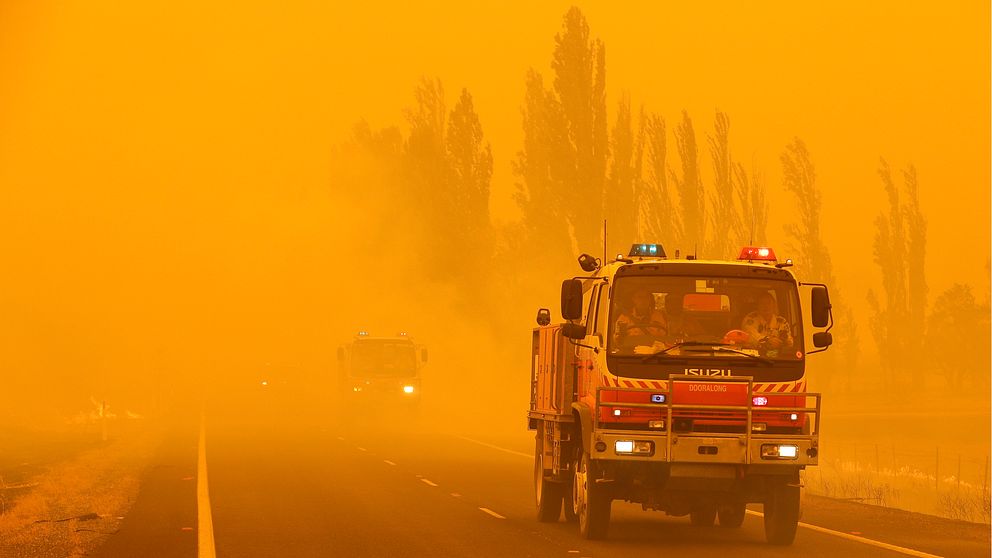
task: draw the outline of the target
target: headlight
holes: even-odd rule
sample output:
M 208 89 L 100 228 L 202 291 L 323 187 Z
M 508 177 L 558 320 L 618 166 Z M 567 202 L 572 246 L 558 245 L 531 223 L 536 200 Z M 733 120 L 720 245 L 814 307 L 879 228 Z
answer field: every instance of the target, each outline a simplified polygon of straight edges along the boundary
M 796 459 L 798 455 L 798 446 L 789 444 L 763 444 L 761 447 L 761 459 Z
M 652 455 L 654 452 L 654 445 L 652 441 L 632 440 L 617 440 L 615 443 L 615 451 L 617 454 L 636 455 Z
M 414 386 L 410 385 L 404 385 L 403 388 L 404 393 L 408 394 L 412 394 L 415 390 Z

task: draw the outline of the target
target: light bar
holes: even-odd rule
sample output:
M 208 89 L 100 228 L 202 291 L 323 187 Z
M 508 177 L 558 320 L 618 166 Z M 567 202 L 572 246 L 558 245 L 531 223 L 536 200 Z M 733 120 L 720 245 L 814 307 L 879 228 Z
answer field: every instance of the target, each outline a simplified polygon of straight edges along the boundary
M 767 406 L 768 402 L 768 398 L 764 396 L 753 396 L 752 402 L 754 406 Z
M 663 246 L 659 244 L 633 244 L 627 257 L 659 257 L 664 258 L 666 255 Z
M 750 261 L 768 261 L 773 262 L 777 261 L 774 251 L 768 247 L 743 247 L 737 260 Z
M 360 336 L 368 336 L 369 334 L 367 331 L 363 330 L 361 331 L 359 331 L 357 335 Z

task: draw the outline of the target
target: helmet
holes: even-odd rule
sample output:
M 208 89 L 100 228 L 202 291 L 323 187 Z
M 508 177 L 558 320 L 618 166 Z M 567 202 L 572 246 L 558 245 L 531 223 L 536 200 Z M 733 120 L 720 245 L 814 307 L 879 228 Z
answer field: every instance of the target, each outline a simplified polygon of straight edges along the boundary
M 742 345 L 748 342 L 750 338 L 749 334 L 743 330 L 735 329 L 727 332 L 722 340 L 723 343 L 734 345 Z

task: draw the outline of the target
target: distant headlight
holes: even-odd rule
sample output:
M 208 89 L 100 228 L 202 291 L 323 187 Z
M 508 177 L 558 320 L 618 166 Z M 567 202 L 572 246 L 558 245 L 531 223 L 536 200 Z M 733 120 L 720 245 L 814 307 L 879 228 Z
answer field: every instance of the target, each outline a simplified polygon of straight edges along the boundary
M 405 385 L 403 388 L 404 393 L 408 394 L 412 394 L 415 390 L 414 386 L 410 385 Z

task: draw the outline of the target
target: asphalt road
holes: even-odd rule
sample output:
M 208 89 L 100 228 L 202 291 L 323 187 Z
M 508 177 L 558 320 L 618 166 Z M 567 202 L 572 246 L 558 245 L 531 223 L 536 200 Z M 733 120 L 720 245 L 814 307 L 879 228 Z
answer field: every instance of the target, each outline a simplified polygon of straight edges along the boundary
M 206 465 L 216 553 L 219 557 L 404 556 L 541 557 L 738 556 L 864 557 L 913 555 L 843 537 L 846 533 L 924 553 L 945 556 L 989 556 L 988 528 L 908 513 L 806 497 L 802 521 L 834 532 L 801 527 L 792 547 L 767 546 L 757 505 L 739 530 L 690 526 L 689 520 L 641 510 L 639 506 L 614 501 L 609 540 L 585 541 L 572 523 L 543 524 L 536 521 L 532 497 L 532 439 L 520 419 L 518 433 L 508 426 L 500 437 L 474 431 L 466 417 L 446 423 L 400 415 L 359 421 L 360 413 L 334 419 L 299 412 L 291 398 L 216 399 L 208 403 L 205 415 Z M 197 506 L 195 493 L 155 466 L 120 532 L 96 556 L 196 556 L 190 544 Z M 188 427 L 163 450 L 162 459 L 191 468 L 196 461 L 198 428 Z

